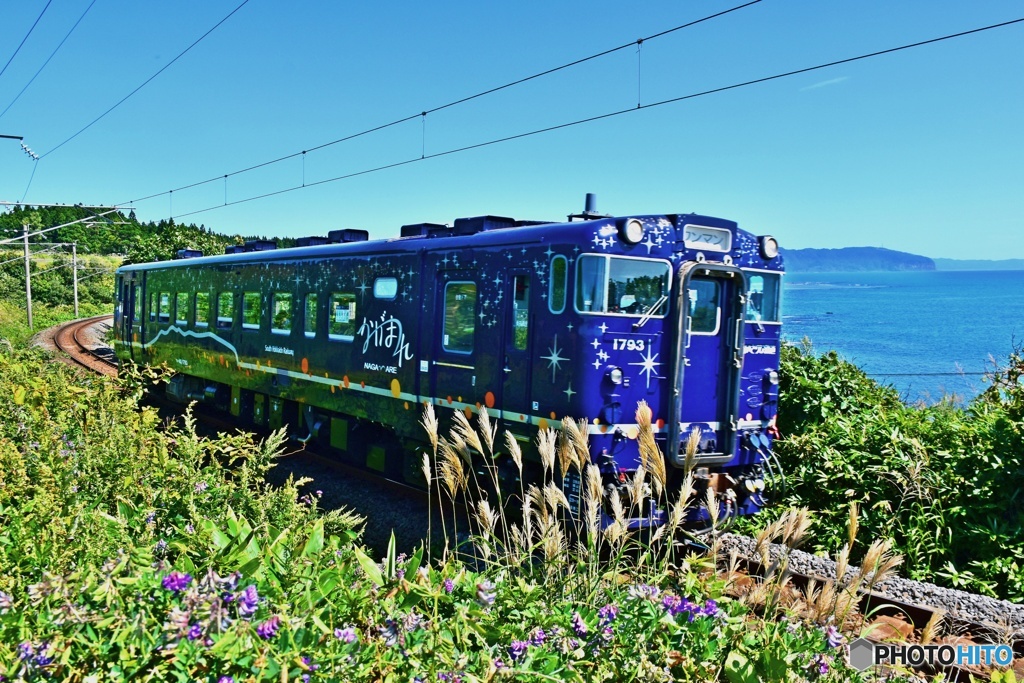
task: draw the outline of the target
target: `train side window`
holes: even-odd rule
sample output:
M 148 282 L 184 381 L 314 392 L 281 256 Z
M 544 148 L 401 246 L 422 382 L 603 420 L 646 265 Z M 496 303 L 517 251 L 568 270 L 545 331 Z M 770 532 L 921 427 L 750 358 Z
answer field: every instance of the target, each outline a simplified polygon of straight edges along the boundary
M 513 333 L 514 349 L 519 350 L 526 350 L 528 341 L 529 309 L 529 275 L 515 275 L 513 293 Z
M 175 313 L 175 321 L 177 325 L 187 326 L 188 310 L 189 306 L 188 304 L 189 294 L 186 292 L 180 292 L 176 294 Z
M 138 285 L 133 285 L 132 289 L 134 300 L 134 316 L 132 322 L 138 324 L 142 322 L 142 318 L 143 300 L 141 292 L 141 287 Z
M 374 297 L 378 299 L 395 299 L 398 291 L 397 279 L 392 277 L 386 277 L 384 278 L 376 278 L 374 282 Z
M 713 335 L 718 333 L 720 322 L 720 284 L 714 280 L 700 280 L 694 279 L 689 282 L 687 292 L 689 305 L 688 320 L 688 329 L 691 334 L 704 335 Z
M 231 327 L 233 323 L 234 311 L 234 296 L 232 292 L 221 292 L 218 296 L 217 321 L 217 327 L 221 329 L 227 329 Z
M 336 292 L 331 294 L 329 305 L 329 339 L 341 341 L 353 341 L 356 329 L 355 319 L 356 315 L 356 301 L 354 292 Z
M 292 293 L 278 292 L 273 294 L 272 303 L 271 332 L 275 334 L 289 334 L 291 330 L 292 320 Z
M 250 292 L 243 292 L 242 311 L 242 327 L 245 329 L 258 329 L 260 325 L 261 303 L 261 296 L 259 292 Z
M 149 317 L 150 321 L 155 321 L 156 319 L 158 307 L 158 296 L 156 292 L 151 292 L 149 306 Z
M 556 314 L 560 313 L 564 310 L 566 302 L 567 272 L 567 261 L 565 256 L 561 255 L 557 255 L 553 257 L 550 266 L 550 278 L 548 302 L 550 312 Z
M 195 327 L 207 327 L 209 323 L 209 315 L 210 301 L 208 292 L 198 292 L 195 296 Z
M 159 292 L 159 298 L 158 321 L 161 323 L 166 323 L 170 322 L 171 316 L 171 294 L 168 292 Z
M 607 259 L 603 256 L 582 255 L 577 261 L 576 294 L 576 309 L 580 312 L 604 312 L 606 308 L 606 297 L 608 281 L 606 273 Z
M 305 336 L 311 338 L 316 336 L 317 322 L 317 293 L 310 293 L 306 295 L 305 302 L 304 329 Z
M 776 274 L 756 273 L 747 273 L 748 281 L 748 300 L 746 308 L 746 317 L 747 321 L 764 322 L 779 322 L 779 310 L 780 276 Z
M 472 353 L 474 349 L 476 288 L 476 282 L 448 282 L 445 287 L 444 295 L 445 305 L 445 315 L 442 336 L 442 346 L 445 351 L 466 354 Z

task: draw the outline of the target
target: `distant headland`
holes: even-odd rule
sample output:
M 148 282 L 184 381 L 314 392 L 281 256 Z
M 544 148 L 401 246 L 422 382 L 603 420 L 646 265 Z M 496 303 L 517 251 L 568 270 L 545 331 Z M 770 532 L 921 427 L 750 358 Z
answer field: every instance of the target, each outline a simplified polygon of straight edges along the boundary
M 849 247 L 834 249 L 781 249 L 787 271 L 801 273 L 833 272 L 896 271 L 936 271 L 999 270 L 1024 270 L 1024 259 L 988 260 L 966 260 L 928 257 L 879 247 Z
M 936 263 L 932 258 L 878 247 L 848 247 L 836 249 L 783 249 L 782 253 L 787 271 L 794 272 L 846 272 L 869 271 L 936 271 Z

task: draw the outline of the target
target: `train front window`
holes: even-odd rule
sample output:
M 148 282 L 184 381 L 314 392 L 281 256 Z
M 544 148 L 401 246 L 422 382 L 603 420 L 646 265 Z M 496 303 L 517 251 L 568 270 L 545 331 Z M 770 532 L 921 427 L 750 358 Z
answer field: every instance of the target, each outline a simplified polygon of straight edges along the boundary
M 271 331 L 275 334 L 289 334 L 291 329 L 292 319 L 292 293 L 278 292 L 273 295 L 272 306 Z
M 689 284 L 687 290 L 688 309 L 687 328 L 691 334 L 704 335 L 713 335 L 718 332 L 720 321 L 720 285 L 718 281 L 709 279 L 692 279 Z
M 133 285 L 132 287 L 134 306 L 134 311 L 133 324 L 137 324 L 141 323 L 142 319 L 143 300 L 141 292 L 141 287 L 138 285 Z
M 591 255 L 584 255 L 577 260 L 576 297 L 576 310 L 583 313 L 604 313 L 639 317 L 646 315 L 662 317 L 666 314 L 670 282 L 670 264 L 660 260 Z
M 445 313 L 442 337 L 442 346 L 444 350 L 450 352 L 468 354 L 473 352 L 476 318 L 475 304 L 477 295 L 475 282 L 449 282 L 445 287 L 444 295 L 445 307 Z
M 246 329 L 258 329 L 260 324 L 261 304 L 261 296 L 259 292 L 244 292 L 242 306 L 242 326 Z
M 772 273 L 751 273 L 747 272 L 748 286 L 748 299 L 746 307 L 746 317 L 748 321 L 773 323 L 780 322 L 780 275 Z

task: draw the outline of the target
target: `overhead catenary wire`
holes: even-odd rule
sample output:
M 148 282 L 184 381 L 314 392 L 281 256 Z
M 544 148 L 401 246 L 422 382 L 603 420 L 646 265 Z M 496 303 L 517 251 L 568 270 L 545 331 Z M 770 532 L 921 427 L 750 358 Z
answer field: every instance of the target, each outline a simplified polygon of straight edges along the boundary
M 1008 21 L 873 52 L 745 81 L 733 84 L 596 115 L 589 117 L 447 150 L 423 156 L 419 156 L 314 182 L 310 182 L 230 202 L 179 214 L 171 218 L 181 218 L 218 209 L 343 180 L 481 148 L 636 112 L 785 78 L 919 47 L 1000 28 L 1024 22 L 1023 17 Z M 165 193 L 160 193 L 143 199 L 155 197 Z
M 250 0 L 243 0 L 240 4 L 171 60 L 145 81 L 89 123 L 66 139 L 39 157 L 45 158 L 87 130 L 114 110 L 138 92 L 193 48 L 247 4 Z
M 500 85 L 382 124 L 328 142 L 231 172 L 121 203 L 126 204 L 140 202 L 174 192 L 194 188 L 232 176 L 242 174 L 295 158 L 296 157 L 390 128 L 420 118 L 423 122 L 423 158 L 425 158 L 425 121 L 427 115 L 457 106 L 513 87 L 626 49 L 714 19 L 760 3 L 763 0 L 750 0 L 750 1 L 716 13 L 682 24 L 672 27 L 646 37 L 635 40 Z
M 34 30 L 52 2 L 52 0 L 48 0 L 46 4 L 16 49 L 2 69 L 0 69 L 0 76 L 2 76 Z
M 0 119 L 4 116 L 39 75 L 61 48 L 70 36 L 75 30 L 96 2 L 96 0 L 92 0 L 85 10 L 60 42 L 26 84 L 21 90 L 0 114 Z

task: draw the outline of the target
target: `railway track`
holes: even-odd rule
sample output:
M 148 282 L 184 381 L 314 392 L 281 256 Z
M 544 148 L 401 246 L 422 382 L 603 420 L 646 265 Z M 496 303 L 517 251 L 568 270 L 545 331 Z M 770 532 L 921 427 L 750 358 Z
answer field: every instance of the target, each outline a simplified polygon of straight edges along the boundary
M 75 364 L 92 371 L 109 376 L 117 376 L 117 364 L 111 348 L 104 346 L 97 346 L 95 342 L 87 339 L 88 335 L 96 336 L 97 332 L 101 334 L 110 329 L 111 315 L 104 315 L 69 322 L 60 326 L 53 331 L 52 339 L 54 346 Z
M 1014 669 L 1019 678 L 1024 677 L 1024 607 L 971 594 L 897 578 L 860 595 L 860 613 L 866 615 L 864 624 L 876 639 L 915 642 L 934 614 L 943 621 L 939 642 L 970 644 L 1010 644 L 1014 651 Z M 380 479 L 361 469 L 343 463 L 319 449 L 302 447 L 281 459 L 271 477 L 284 481 L 285 476 L 312 477 L 320 488 L 321 506 L 327 509 L 344 506 L 368 518 L 364 541 L 372 548 L 385 548 L 393 529 L 400 547 L 412 548 L 427 535 L 427 498 L 424 492 L 400 482 Z M 116 375 L 116 363 L 111 349 L 89 342 L 89 329 L 102 326 L 111 316 L 99 316 L 68 323 L 52 330 L 53 345 L 76 364 L 100 374 Z M 835 564 L 813 555 L 792 551 L 789 571 L 793 586 L 801 588 L 813 580 L 819 586 L 835 577 Z M 754 579 L 765 570 L 751 551 L 754 540 L 724 533 L 722 558 L 735 551 L 742 559 L 744 571 Z M 978 667 L 947 667 L 941 671 L 948 681 L 963 681 L 988 678 L 986 669 Z M 198 407 L 195 415 L 213 431 L 231 431 L 238 428 L 225 417 Z M 180 412 L 181 406 L 155 396 L 152 402 L 164 410 Z M 781 545 L 772 552 L 783 552 Z

